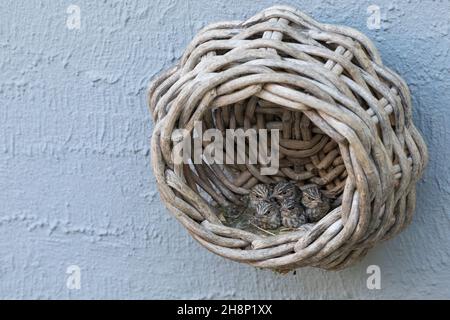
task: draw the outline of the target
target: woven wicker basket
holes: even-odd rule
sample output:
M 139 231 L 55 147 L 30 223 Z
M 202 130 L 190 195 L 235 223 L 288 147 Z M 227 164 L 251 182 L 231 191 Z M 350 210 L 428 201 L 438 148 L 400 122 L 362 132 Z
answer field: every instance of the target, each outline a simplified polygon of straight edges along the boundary
M 346 27 L 319 23 L 296 9 L 284 6 L 275 6 L 265 10 L 245 22 L 226 22 L 213 24 L 202 30 L 190 44 L 180 62 L 173 68 L 154 79 L 149 90 L 149 104 L 155 123 L 152 139 L 152 165 L 162 200 L 178 220 L 201 245 L 221 256 L 258 267 L 284 271 L 309 266 L 333 270 L 345 268 L 358 261 L 374 245 L 401 232 L 411 222 L 416 202 L 415 184 L 422 175 L 428 159 L 426 145 L 412 121 L 410 92 L 404 80 L 384 66 L 377 50 L 368 38 L 356 30 Z M 255 184 L 276 182 L 285 179 L 301 184 L 315 183 L 340 200 L 340 205 L 315 224 L 310 224 L 292 231 L 269 235 L 228 226 L 220 216 L 218 207 L 239 203 Z M 195 121 L 200 121 L 208 128 L 230 129 L 255 128 L 281 129 L 280 152 L 280 170 L 273 176 L 261 176 L 258 165 L 174 164 L 172 134 L 177 129 L 184 128 L 192 131 Z

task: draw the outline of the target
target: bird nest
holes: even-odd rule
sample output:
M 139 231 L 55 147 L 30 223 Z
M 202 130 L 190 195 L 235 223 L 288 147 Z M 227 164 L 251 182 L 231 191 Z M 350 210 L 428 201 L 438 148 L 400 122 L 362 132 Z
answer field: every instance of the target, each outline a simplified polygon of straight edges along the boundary
M 319 23 L 298 10 L 284 6 L 275 6 L 265 10 L 245 22 L 227 22 L 212 24 L 201 31 L 189 45 L 178 65 L 154 78 L 149 91 L 149 105 L 155 124 L 152 140 L 152 166 L 163 202 L 178 220 L 201 245 L 223 257 L 258 267 L 286 271 L 306 266 L 335 270 L 344 268 L 358 261 L 374 245 L 397 234 L 411 222 L 415 206 L 415 184 L 422 175 L 428 159 L 425 143 L 412 122 L 412 109 L 409 89 L 402 78 L 384 66 L 377 50 L 369 39 L 361 33 L 348 27 Z M 329 211 L 318 221 L 310 221 L 296 228 L 269 230 L 255 226 L 249 216 L 254 214 L 249 203 L 249 194 L 256 185 L 274 186 L 281 181 L 290 181 L 300 188 L 313 184 L 332 202 Z M 194 146 L 198 128 L 205 131 L 216 128 L 227 142 L 236 145 L 237 141 L 224 138 L 230 129 L 257 130 L 266 129 L 263 145 L 271 151 L 265 156 L 278 156 L 278 169 L 267 174 L 261 172 L 270 165 L 258 156 L 256 164 L 249 161 L 250 150 L 256 145 L 247 135 L 244 139 L 247 149 L 236 151 L 233 161 L 218 163 L 206 159 L 205 155 L 184 157 L 182 161 L 176 161 L 180 141 L 184 147 Z M 213 139 L 200 139 L 200 146 L 206 148 L 219 138 L 216 134 Z M 243 162 L 236 161 L 237 157 L 245 158 Z

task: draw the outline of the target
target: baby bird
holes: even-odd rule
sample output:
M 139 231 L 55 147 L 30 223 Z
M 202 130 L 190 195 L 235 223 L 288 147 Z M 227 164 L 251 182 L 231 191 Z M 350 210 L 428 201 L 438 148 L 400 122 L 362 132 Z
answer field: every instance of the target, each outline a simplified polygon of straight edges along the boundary
M 301 191 L 294 183 L 290 182 L 279 182 L 274 188 L 272 197 L 276 199 L 282 208 L 280 208 L 282 223 L 283 226 L 290 229 L 299 227 L 307 222 L 301 202 Z
M 250 205 L 254 208 L 261 202 L 271 202 L 271 197 L 272 189 L 270 185 L 262 184 L 261 184 L 254 186 L 250 193 Z
M 307 219 L 304 213 L 303 207 L 301 206 L 299 201 L 295 199 L 282 200 L 280 209 L 282 224 L 284 227 L 292 229 L 297 228 L 307 223 Z
M 276 204 L 272 202 L 260 201 L 262 202 L 257 203 L 256 208 L 256 213 L 253 219 L 253 223 L 257 226 L 263 229 L 268 230 L 273 230 L 278 229 L 281 225 L 281 219 L 280 212 Z
M 302 203 L 305 208 L 305 212 L 308 222 L 314 223 L 320 221 L 329 211 L 331 207 L 330 204 L 330 199 L 327 198 L 322 194 L 317 185 L 311 184 L 312 185 L 307 185 L 302 188 L 303 195 L 302 199 Z
M 300 202 L 301 198 L 301 192 L 299 188 L 293 183 L 291 182 L 284 181 L 279 183 L 274 187 L 274 189 L 272 193 L 272 197 L 274 198 L 280 203 L 284 201 L 290 200 Z

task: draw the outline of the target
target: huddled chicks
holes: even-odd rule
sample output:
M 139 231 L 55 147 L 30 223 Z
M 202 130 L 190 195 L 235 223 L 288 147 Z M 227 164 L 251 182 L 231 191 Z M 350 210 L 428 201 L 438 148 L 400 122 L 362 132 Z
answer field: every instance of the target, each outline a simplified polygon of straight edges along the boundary
M 294 183 L 284 181 L 274 185 L 260 184 L 255 186 L 250 193 L 250 204 L 255 210 L 255 214 L 253 218 L 253 223 L 260 228 L 267 230 L 272 230 L 280 228 L 282 226 L 291 229 L 297 228 L 307 223 L 319 222 L 330 210 L 330 199 L 324 196 L 317 185 L 308 185 L 301 188 L 297 187 Z

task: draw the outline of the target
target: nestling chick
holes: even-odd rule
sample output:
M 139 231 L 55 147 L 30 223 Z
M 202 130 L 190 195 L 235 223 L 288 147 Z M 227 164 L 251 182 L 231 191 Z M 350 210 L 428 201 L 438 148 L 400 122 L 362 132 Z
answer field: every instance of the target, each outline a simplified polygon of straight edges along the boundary
M 300 202 L 295 199 L 289 199 L 281 201 L 281 206 L 280 211 L 281 215 L 282 225 L 287 228 L 293 229 L 294 228 L 298 228 L 302 225 L 307 223 L 307 219 L 304 212 L 303 208 L 300 203 Z
M 284 201 L 290 200 L 299 202 L 301 197 L 301 193 L 300 189 L 293 183 L 284 181 L 279 183 L 274 187 L 274 189 L 272 193 L 272 197 L 276 199 L 280 203 Z
M 330 204 L 330 200 L 322 194 L 317 185 L 312 184 L 302 187 L 303 196 L 302 197 L 302 203 L 305 208 L 305 212 L 308 222 L 314 223 L 320 221 L 329 211 L 331 207 Z
M 263 184 L 259 184 L 254 187 L 253 188 L 250 193 L 250 205 L 255 208 L 256 208 L 257 204 L 261 202 L 270 202 L 271 200 L 272 187 L 269 185 Z
M 256 206 L 256 213 L 253 219 L 253 223 L 257 226 L 263 229 L 267 230 L 271 230 L 278 229 L 281 225 L 281 218 L 279 209 L 275 203 L 271 202 L 260 201 Z

